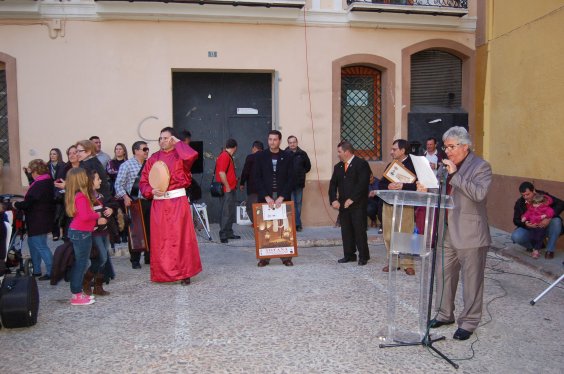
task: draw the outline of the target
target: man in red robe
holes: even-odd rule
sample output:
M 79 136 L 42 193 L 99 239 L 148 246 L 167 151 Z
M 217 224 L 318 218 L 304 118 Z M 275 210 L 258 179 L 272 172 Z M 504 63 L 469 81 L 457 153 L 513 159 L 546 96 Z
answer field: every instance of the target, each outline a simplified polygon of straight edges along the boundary
M 198 156 L 197 152 L 177 138 L 174 131 L 171 127 L 166 127 L 160 132 L 159 145 L 161 150 L 151 155 L 143 169 L 139 185 L 141 192 L 146 199 L 153 199 L 150 218 L 151 242 L 151 282 L 170 282 L 181 281 L 182 286 L 190 284 L 190 278 L 201 272 L 202 268 L 197 240 L 193 224 L 192 216 L 185 190 L 192 182 L 191 168 Z M 161 191 L 152 187 L 149 183 L 149 174 L 153 166 L 158 161 L 163 161 L 167 166 L 170 173 L 170 181 L 166 191 Z

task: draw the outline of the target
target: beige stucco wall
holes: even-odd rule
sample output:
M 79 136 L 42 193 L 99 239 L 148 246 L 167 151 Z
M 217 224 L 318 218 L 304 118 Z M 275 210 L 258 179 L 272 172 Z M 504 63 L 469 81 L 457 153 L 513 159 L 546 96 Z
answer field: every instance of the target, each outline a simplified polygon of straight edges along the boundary
M 492 164 L 494 173 L 501 175 L 560 182 L 564 182 L 564 173 L 559 165 L 564 157 L 564 132 L 562 128 L 564 121 L 564 48 L 561 40 L 564 35 L 564 13 L 562 1 L 548 1 L 534 2 L 520 0 L 516 1 L 495 1 L 489 9 L 490 25 L 487 70 L 487 80 L 484 106 L 485 156 Z
M 51 39 L 44 25 L 0 25 L 0 51 L 17 59 L 20 149 L 23 164 L 36 157 L 46 157 L 51 147 L 65 148 L 77 140 L 95 134 L 102 138 L 104 150 L 112 155 L 113 145 L 119 141 L 129 145 L 137 139 L 138 126 L 145 117 L 154 116 L 160 120 L 147 120 L 139 131 L 147 138 L 156 138 L 159 128 L 172 122 L 171 71 L 175 69 L 233 71 L 279 71 L 279 119 L 283 134 L 293 133 L 298 136 L 304 149 L 313 152 L 313 132 L 316 140 L 320 179 L 329 180 L 334 158 L 331 129 L 332 115 L 331 62 L 344 56 L 361 53 L 382 56 L 397 64 L 395 87 L 385 89 L 385 100 L 392 100 L 395 105 L 395 123 L 384 125 L 392 127 L 396 137 L 402 137 L 401 104 L 401 52 L 403 48 L 428 39 L 450 39 L 473 49 L 474 33 L 315 26 L 307 27 L 307 45 L 313 118 L 313 131 L 309 113 L 305 51 L 305 30 L 302 26 L 177 22 L 121 21 L 96 22 L 66 21 L 64 37 Z M 207 51 L 218 51 L 218 58 L 208 58 Z

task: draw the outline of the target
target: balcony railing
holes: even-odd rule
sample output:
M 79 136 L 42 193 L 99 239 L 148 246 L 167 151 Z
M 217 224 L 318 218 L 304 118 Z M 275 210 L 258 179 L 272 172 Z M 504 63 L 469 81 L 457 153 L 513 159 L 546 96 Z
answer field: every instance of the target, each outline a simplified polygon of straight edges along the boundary
M 468 13 L 468 0 L 346 0 L 350 11 L 403 13 L 408 14 L 418 14 L 441 15 L 462 17 Z
M 177 3 L 192 4 L 207 5 L 205 4 L 214 5 L 229 5 L 238 6 L 261 7 L 303 8 L 305 4 L 305 0 L 96 0 L 94 1 L 102 3 L 119 2 L 127 2 L 131 3 L 135 2 L 140 3 Z

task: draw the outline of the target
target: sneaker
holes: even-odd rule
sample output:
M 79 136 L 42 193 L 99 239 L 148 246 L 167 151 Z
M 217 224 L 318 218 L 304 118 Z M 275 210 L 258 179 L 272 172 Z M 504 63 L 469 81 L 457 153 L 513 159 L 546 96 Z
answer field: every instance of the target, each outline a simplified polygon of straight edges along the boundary
M 533 258 L 538 259 L 540 256 L 540 251 L 535 249 L 534 251 L 533 249 L 532 256 Z
M 89 296 L 82 293 L 76 293 L 78 294 L 73 294 L 73 296 L 71 299 L 71 305 L 89 305 L 95 303 L 94 299 L 89 297 Z

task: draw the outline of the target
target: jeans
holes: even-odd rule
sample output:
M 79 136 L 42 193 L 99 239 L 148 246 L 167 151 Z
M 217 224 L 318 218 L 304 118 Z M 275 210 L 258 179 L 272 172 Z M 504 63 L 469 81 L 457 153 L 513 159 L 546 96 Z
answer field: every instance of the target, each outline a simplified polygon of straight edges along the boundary
M 93 273 L 104 273 L 104 268 L 108 258 L 108 251 L 110 244 L 109 237 L 107 234 L 102 236 L 97 235 L 93 235 L 92 238 L 93 243 L 96 245 L 99 254 L 97 259 L 92 259 L 90 269 Z
M 221 199 L 220 232 L 219 230 L 220 239 L 228 239 L 235 234 L 232 229 L 233 222 L 235 224 L 236 214 L 236 190 L 231 190 L 230 192 L 226 192 Z
M 75 261 L 71 269 L 70 280 L 70 289 L 73 294 L 80 293 L 82 292 L 82 282 L 89 260 L 92 243 L 92 232 L 80 231 L 70 228 L 68 232 L 69 238 L 73 245 Z
M 301 213 L 303 194 L 303 188 L 296 188 L 292 193 L 292 200 L 294 201 L 295 211 L 295 219 L 296 227 L 300 226 L 301 227 L 302 226 L 301 217 Z
M 554 252 L 556 242 L 562 231 L 562 220 L 559 216 L 554 218 L 553 217 L 547 227 L 547 231 L 548 241 L 546 247 L 547 252 Z M 533 248 L 531 233 L 530 229 L 519 227 L 514 230 L 511 236 L 512 242 L 522 246 L 526 248 Z
M 45 263 L 46 269 L 46 275 L 50 275 L 52 266 L 53 256 L 47 244 L 47 234 L 41 234 L 39 235 L 29 236 L 27 241 L 30 251 L 31 257 L 33 264 L 33 274 L 41 274 L 41 259 Z

